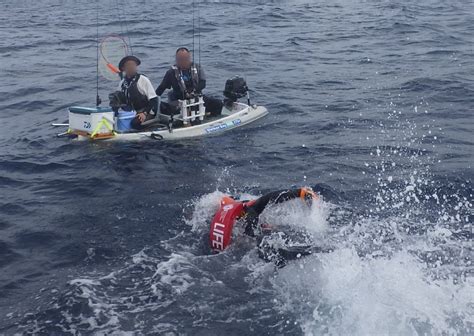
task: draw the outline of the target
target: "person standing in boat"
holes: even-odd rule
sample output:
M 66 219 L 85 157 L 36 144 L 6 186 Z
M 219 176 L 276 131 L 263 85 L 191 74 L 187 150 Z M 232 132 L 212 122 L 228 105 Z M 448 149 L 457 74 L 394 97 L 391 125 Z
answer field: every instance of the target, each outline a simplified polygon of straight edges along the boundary
M 138 73 L 138 66 L 142 63 L 136 56 L 131 55 L 123 57 L 119 64 L 118 68 L 124 75 L 118 87 L 122 102 L 127 106 L 122 109 L 129 110 L 133 110 L 137 113 L 131 124 L 132 127 L 137 130 L 141 130 L 147 127 L 144 123 L 155 117 L 158 109 L 158 99 L 151 81 L 145 75 Z
M 196 95 L 202 94 L 202 90 L 206 87 L 206 77 L 204 71 L 200 65 L 192 62 L 192 54 L 187 47 L 181 47 L 176 50 L 175 57 L 177 63 L 166 72 L 162 81 L 156 90 L 156 94 L 160 97 L 166 89 L 172 89 L 168 94 L 168 104 L 162 103 L 161 112 L 167 114 L 177 113 L 178 105 L 178 100 L 190 99 Z M 222 101 L 207 95 L 203 95 L 204 104 L 207 112 L 213 115 L 220 115 L 223 105 Z

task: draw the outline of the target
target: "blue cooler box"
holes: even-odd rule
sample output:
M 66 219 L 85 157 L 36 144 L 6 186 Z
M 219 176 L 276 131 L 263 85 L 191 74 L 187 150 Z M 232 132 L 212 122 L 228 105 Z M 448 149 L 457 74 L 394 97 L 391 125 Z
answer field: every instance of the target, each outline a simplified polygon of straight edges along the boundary
M 130 132 L 132 130 L 131 123 L 133 119 L 134 119 L 136 115 L 135 111 L 119 111 L 117 115 L 116 126 L 116 131 L 124 133 L 126 132 Z

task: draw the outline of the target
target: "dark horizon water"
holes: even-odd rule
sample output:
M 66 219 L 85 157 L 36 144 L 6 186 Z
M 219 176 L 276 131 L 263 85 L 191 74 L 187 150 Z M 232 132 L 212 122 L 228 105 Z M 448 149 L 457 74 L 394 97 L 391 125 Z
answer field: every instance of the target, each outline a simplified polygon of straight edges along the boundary
M 208 77 L 208 93 L 220 96 L 226 79 L 238 73 L 246 76 L 254 102 L 268 107 L 270 114 L 258 122 L 218 136 L 172 142 L 114 143 L 79 143 L 53 137 L 59 130 L 49 125 L 67 120 L 67 106 L 95 104 L 96 8 L 89 1 L 1 1 L 0 135 L 0 334 L 69 335 L 224 335 L 469 335 L 473 333 L 472 204 L 473 200 L 474 8 L 472 1 L 240 1 L 198 1 L 201 36 L 200 58 Z M 223 192 L 256 197 L 274 189 L 312 185 L 324 198 L 308 212 L 292 205 L 265 213 L 266 221 L 303 228 L 318 241 L 334 247 L 334 251 L 297 260 L 278 270 L 258 258 L 253 239 L 242 237 L 226 253 L 211 255 L 207 246 L 209 221 Z M 173 59 L 174 49 L 183 45 L 192 46 L 192 2 L 132 1 L 121 11 L 124 1 L 100 1 L 100 37 L 127 31 L 135 54 L 142 59 L 141 69 L 156 86 Z M 117 84 L 101 78 L 100 95 L 104 101 Z

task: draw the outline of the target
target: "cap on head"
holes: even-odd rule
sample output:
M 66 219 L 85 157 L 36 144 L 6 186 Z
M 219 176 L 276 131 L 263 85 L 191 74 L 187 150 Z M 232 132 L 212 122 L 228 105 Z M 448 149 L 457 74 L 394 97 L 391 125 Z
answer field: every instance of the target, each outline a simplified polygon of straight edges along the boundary
M 184 47 L 179 47 L 176 51 L 176 56 L 179 52 L 184 51 L 188 53 L 190 53 L 190 50 L 188 48 Z
M 244 203 L 236 201 L 231 198 L 226 196 L 220 201 L 220 208 L 215 215 L 211 223 L 210 234 L 210 247 L 215 252 L 219 252 L 225 250 L 230 245 L 233 227 L 236 221 L 242 214 L 244 210 Z
M 130 55 L 123 57 L 120 61 L 118 67 L 120 71 L 121 71 L 125 70 L 123 68 L 126 62 L 127 63 L 129 61 L 133 61 L 135 62 L 137 66 L 141 64 L 141 61 L 137 57 L 132 55 Z

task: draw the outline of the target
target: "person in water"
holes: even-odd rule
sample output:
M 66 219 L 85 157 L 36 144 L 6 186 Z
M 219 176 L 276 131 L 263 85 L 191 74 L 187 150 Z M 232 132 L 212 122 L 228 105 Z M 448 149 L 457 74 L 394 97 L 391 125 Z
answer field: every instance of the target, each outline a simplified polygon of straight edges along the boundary
M 155 118 L 158 108 L 158 97 L 150 80 L 145 75 L 138 73 L 138 67 L 142 62 L 135 56 L 130 55 L 123 58 L 119 63 L 118 68 L 124 74 L 118 89 L 120 97 L 119 99 L 122 104 L 122 109 L 127 110 L 133 110 L 137 113 L 131 124 L 134 129 L 141 130 L 147 127 L 146 122 Z M 116 113 L 119 107 L 113 106 Z
M 300 199 L 309 205 L 320 197 L 309 187 L 301 188 L 275 191 L 267 194 L 255 200 L 247 201 L 238 201 L 228 196 L 223 197 L 220 204 L 220 208 L 214 216 L 211 224 L 210 239 L 210 243 L 211 249 L 215 252 L 219 252 L 225 250 L 230 244 L 234 225 L 237 220 L 243 225 L 245 234 L 252 237 L 257 237 L 259 250 L 259 254 L 265 261 L 273 261 L 279 267 L 284 266 L 287 260 L 311 253 L 311 246 L 303 245 L 290 245 L 274 248 L 267 238 L 270 234 L 275 232 L 271 226 L 264 224 L 259 224 L 259 218 L 263 211 L 270 205 L 279 204 L 296 199 Z M 278 232 L 279 236 L 286 240 L 286 233 Z
M 170 114 L 174 114 L 178 112 L 178 100 L 190 99 L 197 95 L 201 95 L 203 90 L 206 86 L 206 77 L 202 67 L 192 61 L 192 53 L 185 47 L 181 47 L 176 50 L 175 57 L 176 63 L 166 72 L 162 81 L 156 90 L 156 95 L 160 97 L 166 89 L 172 89 L 168 94 L 168 104 L 162 103 L 161 113 Z M 223 105 L 222 101 L 207 95 L 203 95 L 204 104 L 207 112 L 213 115 L 220 115 Z

